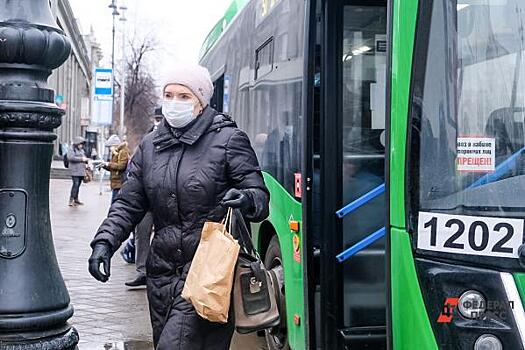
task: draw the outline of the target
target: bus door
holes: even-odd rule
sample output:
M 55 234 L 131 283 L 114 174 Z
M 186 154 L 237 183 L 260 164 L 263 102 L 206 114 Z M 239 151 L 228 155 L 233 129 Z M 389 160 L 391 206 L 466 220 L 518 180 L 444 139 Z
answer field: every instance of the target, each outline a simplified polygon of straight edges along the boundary
M 345 260 L 344 252 L 372 234 L 383 236 L 386 220 L 385 199 L 383 190 L 385 158 L 385 112 L 387 56 L 387 12 L 386 1 L 360 0 L 347 1 L 325 1 L 322 8 L 324 21 L 321 48 L 321 59 L 320 86 L 321 90 L 320 117 L 319 207 L 320 219 L 318 236 L 319 244 L 320 283 L 316 297 L 318 308 L 317 322 L 320 335 L 317 340 L 318 348 L 329 349 L 357 349 L 366 348 L 381 349 L 386 347 L 385 238 L 381 238 Z M 363 204 L 355 209 L 342 213 L 341 209 L 361 198 Z M 378 194 L 367 199 L 362 197 L 370 193 Z

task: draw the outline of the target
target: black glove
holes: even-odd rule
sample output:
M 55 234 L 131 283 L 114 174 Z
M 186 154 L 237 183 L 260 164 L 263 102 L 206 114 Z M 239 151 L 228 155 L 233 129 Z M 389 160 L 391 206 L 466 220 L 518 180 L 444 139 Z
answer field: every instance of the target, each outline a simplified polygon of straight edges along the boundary
M 95 244 L 93 251 L 89 260 L 89 271 L 92 276 L 99 281 L 103 282 L 107 282 L 110 276 L 110 262 L 112 254 L 111 248 L 109 244 L 104 241 L 102 241 Z M 99 268 L 101 263 L 103 264 L 104 274 L 101 273 Z
M 235 209 L 247 209 L 253 207 L 253 202 L 250 196 L 244 191 L 233 188 L 227 191 L 220 204 L 221 206 L 234 208 Z

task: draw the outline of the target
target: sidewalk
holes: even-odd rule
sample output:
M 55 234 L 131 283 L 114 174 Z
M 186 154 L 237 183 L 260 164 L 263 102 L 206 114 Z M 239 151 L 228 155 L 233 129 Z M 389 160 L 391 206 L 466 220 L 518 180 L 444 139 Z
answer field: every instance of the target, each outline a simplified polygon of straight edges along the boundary
M 78 209 L 67 206 L 71 184 L 71 180 L 51 180 L 50 191 L 50 202 L 51 218 L 56 254 L 76 313 L 70 321 L 80 334 L 79 350 L 107 350 L 111 349 L 144 350 L 152 350 L 151 332 L 145 288 L 129 289 L 123 285 L 125 281 L 134 277 L 136 266 L 125 263 L 118 254 L 112 259 L 110 280 L 104 284 L 92 279 L 87 270 L 87 261 L 91 252 L 89 243 L 108 210 L 111 194 L 106 185 L 100 195 L 98 182 L 81 185 L 79 198 L 86 204 Z M 264 340 L 254 334 L 247 336 L 235 335 L 231 350 L 254 350 L 265 349 Z

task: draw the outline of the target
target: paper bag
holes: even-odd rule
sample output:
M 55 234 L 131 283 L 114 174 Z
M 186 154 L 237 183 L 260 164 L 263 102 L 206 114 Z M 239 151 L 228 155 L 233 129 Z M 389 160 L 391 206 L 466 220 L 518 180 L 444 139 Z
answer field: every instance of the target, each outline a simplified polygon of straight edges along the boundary
M 203 228 L 200 242 L 192 261 L 182 293 L 182 297 L 192 303 L 197 313 L 202 317 L 213 322 L 227 323 L 228 319 L 233 279 L 240 247 L 238 243 L 231 235 L 231 221 L 232 211 L 230 208 L 224 221 L 220 223 L 206 222 Z

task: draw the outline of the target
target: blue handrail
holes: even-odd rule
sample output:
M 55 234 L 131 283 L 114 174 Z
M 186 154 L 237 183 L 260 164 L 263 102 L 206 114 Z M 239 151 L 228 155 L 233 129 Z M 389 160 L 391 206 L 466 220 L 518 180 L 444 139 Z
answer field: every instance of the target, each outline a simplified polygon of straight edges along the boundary
M 336 212 L 336 215 L 340 218 L 342 218 L 368 202 L 377 197 L 385 192 L 385 185 L 384 183 L 369 192 L 355 200 Z
M 342 263 L 351 257 L 375 242 L 385 236 L 386 231 L 386 227 L 383 227 L 363 239 L 357 243 L 336 256 L 337 260 Z M 347 215 L 385 192 L 386 188 L 384 183 L 370 191 L 364 195 L 355 200 L 336 212 L 336 214 L 339 218 L 343 218 Z
M 494 172 L 483 176 L 473 183 L 468 187 L 470 189 L 478 187 L 498 180 L 508 171 L 514 166 L 521 153 L 525 151 L 525 146 L 519 150 L 512 155 L 496 167 Z
M 365 248 L 377 241 L 385 236 L 387 228 L 383 227 L 352 246 L 336 256 L 337 260 L 341 263 L 353 256 Z

